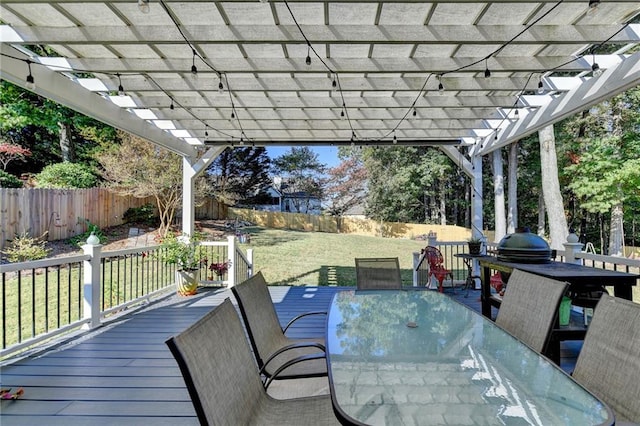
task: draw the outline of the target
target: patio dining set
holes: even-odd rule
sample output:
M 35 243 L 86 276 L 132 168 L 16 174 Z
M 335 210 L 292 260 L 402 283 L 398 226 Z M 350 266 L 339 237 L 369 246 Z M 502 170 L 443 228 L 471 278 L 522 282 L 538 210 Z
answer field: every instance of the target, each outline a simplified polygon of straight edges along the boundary
M 573 283 L 516 268 L 512 269 L 495 321 L 468 308 L 443 292 L 402 285 L 397 258 L 356 258 L 357 288 L 336 291 L 327 312 L 306 312 L 282 327 L 261 271 L 231 289 L 239 310 L 235 310 L 231 297 L 166 342 L 179 365 L 200 424 L 320 425 L 337 424 L 373 425 L 426 424 L 466 424 L 605 425 L 640 422 L 640 374 L 638 353 L 640 349 L 640 306 L 621 297 L 602 294 L 588 328 L 574 370 L 570 376 L 544 354 L 553 343 L 561 300 Z M 269 386 L 326 377 L 329 391 L 283 399 L 270 396 Z M 325 334 L 301 340 L 286 336 L 290 325 L 319 315 L 326 321 Z

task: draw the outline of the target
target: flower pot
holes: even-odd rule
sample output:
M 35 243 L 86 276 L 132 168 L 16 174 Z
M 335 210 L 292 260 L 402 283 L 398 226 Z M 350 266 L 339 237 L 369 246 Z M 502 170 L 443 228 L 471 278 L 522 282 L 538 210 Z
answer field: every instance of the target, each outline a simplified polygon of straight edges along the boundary
M 474 255 L 480 255 L 481 251 L 482 243 L 480 242 L 468 242 L 469 254 Z
M 176 271 L 176 285 L 178 294 L 184 296 L 188 296 L 196 294 L 199 281 L 199 270 L 195 269 L 196 270 L 182 270 Z

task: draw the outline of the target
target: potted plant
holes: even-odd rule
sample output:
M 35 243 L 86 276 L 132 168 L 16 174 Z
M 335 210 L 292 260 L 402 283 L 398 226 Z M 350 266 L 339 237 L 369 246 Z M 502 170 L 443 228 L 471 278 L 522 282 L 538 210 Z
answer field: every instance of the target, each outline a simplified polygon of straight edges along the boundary
M 230 261 L 225 261 L 223 262 L 219 262 L 211 263 L 209 266 L 209 270 L 216 274 L 217 279 L 221 280 L 226 272 L 228 271 L 230 265 Z
M 482 243 L 482 239 L 477 237 L 473 237 L 468 240 L 468 242 L 469 254 L 474 255 L 480 255 L 481 253 Z
M 199 281 L 199 272 L 201 261 L 199 240 L 201 240 L 201 235 L 197 233 L 191 236 L 187 234 L 177 235 L 170 232 L 161 241 L 160 259 L 169 264 L 173 264 L 177 266 L 176 275 L 176 280 L 177 292 L 182 295 L 192 295 L 196 293 Z

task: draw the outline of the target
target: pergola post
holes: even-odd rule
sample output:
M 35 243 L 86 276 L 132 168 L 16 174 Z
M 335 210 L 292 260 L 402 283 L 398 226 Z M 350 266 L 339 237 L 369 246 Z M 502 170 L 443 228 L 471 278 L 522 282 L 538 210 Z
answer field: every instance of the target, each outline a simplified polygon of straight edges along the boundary
M 183 188 L 182 195 L 182 230 L 184 234 L 192 235 L 194 230 L 195 214 L 195 208 L 194 204 L 195 198 L 194 192 L 195 186 L 195 178 L 197 174 L 196 168 L 192 165 L 190 157 L 184 156 L 182 160 L 183 166 L 183 179 L 182 184 Z

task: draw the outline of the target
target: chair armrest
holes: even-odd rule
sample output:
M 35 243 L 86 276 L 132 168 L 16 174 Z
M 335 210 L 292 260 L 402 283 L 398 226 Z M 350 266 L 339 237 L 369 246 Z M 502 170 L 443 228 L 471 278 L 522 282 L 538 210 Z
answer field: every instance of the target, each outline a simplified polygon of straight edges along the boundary
M 296 321 L 301 318 L 308 316 L 315 315 L 327 315 L 327 311 L 310 311 L 312 312 L 308 312 L 298 315 L 289 321 L 285 327 L 283 329 L 283 333 L 286 333 L 287 329 Z
M 267 360 L 265 360 L 263 365 L 259 372 L 261 375 L 264 374 L 266 368 L 271 361 L 277 356 L 289 350 L 294 349 L 301 348 L 314 347 L 319 349 L 323 352 L 323 356 L 326 351 L 325 346 L 320 343 L 316 342 L 300 342 L 284 346 L 269 356 Z M 280 370 L 280 368 L 277 370 L 276 371 Z
M 287 368 L 298 363 L 313 360 L 326 359 L 326 354 L 322 353 L 318 353 L 314 354 L 310 354 L 301 356 L 290 360 L 285 363 L 276 370 L 273 375 L 269 377 L 265 380 L 264 385 L 265 391 L 274 379 L 276 379 L 280 372 L 281 372 Z

